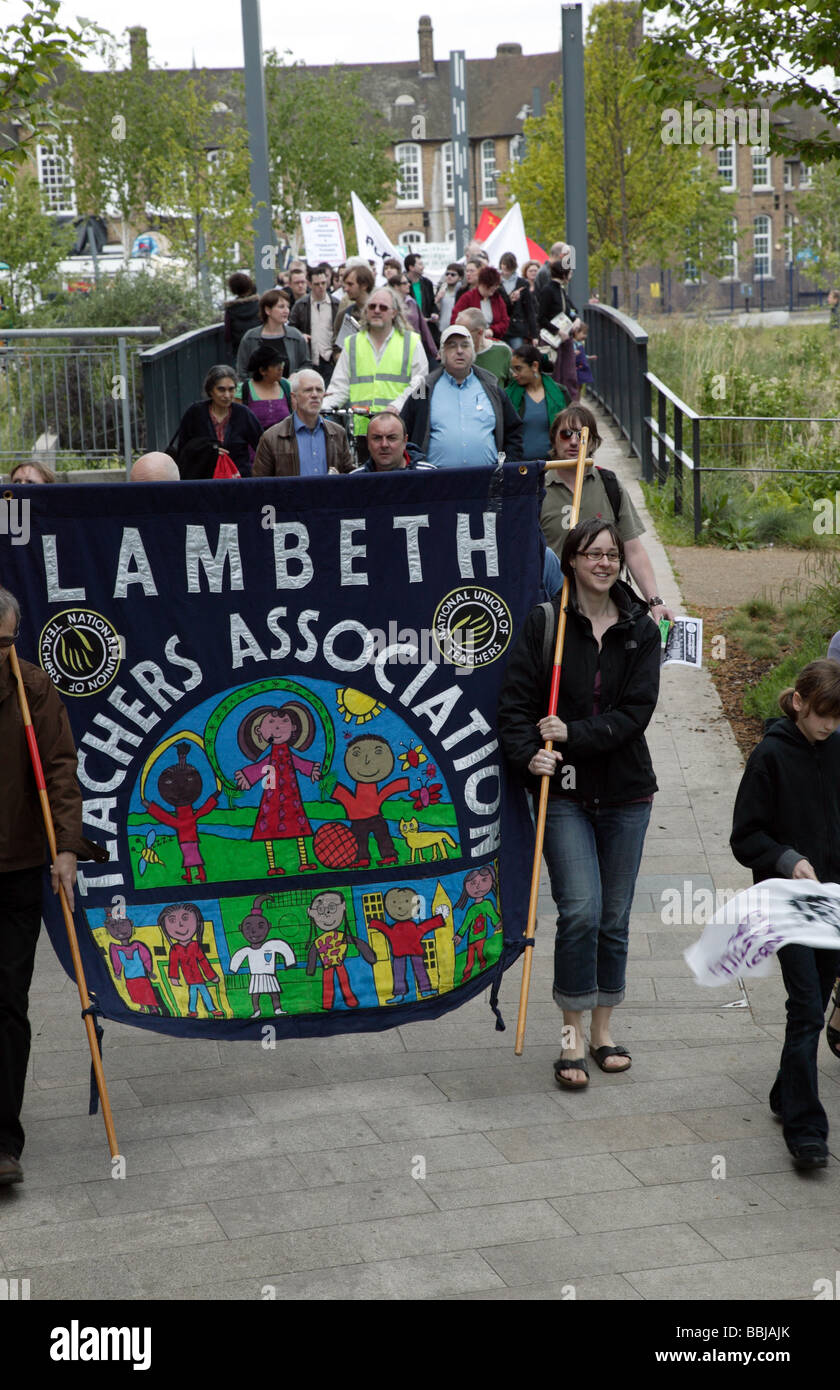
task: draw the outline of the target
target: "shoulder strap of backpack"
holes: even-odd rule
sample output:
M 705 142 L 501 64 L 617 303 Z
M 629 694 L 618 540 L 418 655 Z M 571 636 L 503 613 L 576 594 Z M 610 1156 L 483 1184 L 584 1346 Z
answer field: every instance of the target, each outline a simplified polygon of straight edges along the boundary
M 553 664 L 555 639 L 556 617 L 553 602 L 549 601 L 540 605 L 544 613 L 545 622 L 543 640 L 543 667 L 545 671 L 550 670 Z
M 619 481 L 615 473 L 609 469 L 595 465 L 602 481 L 609 501 L 614 514 L 614 521 L 618 523 L 621 506 L 621 493 Z

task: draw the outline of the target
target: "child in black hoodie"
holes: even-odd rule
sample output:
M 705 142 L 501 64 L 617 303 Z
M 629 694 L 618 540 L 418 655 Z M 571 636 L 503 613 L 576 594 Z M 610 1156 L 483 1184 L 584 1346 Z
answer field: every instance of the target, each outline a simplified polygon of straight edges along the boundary
M 736 860 L 752 869 L 754 882 L 777 877 L 840 883 L 840 675 L 840 662 L 818 659 L 801 670 L 794 687 L 783 691 L 778 700 L 786 718 L 768 721 L 764 738 L 750 755 L 736 798 L 730 844 Z M 818 1094 L 817 1049 L 832 986 L 840 968 L 840 952 L 793 944 L 780 948 L 778 956 L 787 993 L 787 1024 L 779 1071 L 770 1094 L 770 1108 L 783 1122 L 784 1136 L 796 1168 L 804 1170 L 827 1166 L 828 1121 Z

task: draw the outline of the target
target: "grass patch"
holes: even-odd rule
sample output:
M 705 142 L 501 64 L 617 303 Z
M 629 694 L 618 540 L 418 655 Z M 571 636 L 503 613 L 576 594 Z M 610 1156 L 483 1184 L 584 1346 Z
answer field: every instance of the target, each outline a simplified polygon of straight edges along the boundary
M 830 639 L 840 628 L 840 582 L 835 564 L 826 556 L 816 560 L 820 581 L 803 599 L 789 600 L 775 605 L 764 599 L 755 599 L 738 607 L 722 625 L 725 634 L 749 657 L 759 660 L 776 658 L 775 663 L 755 683 L 743 690 L 742 707 L 745 714 L 765 719 L 779 713 L 778 696 L 782 690 L 792 685 L 800 670 L 811 661 L 825 657 Z

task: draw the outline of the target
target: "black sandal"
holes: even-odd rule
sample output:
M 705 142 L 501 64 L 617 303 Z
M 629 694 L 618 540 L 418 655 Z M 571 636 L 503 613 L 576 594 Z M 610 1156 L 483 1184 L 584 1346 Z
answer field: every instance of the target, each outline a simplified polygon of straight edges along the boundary
M 589 1071 L 587 1058 L 563 1059 L 562 1057 L 554 1063 L 554 1074 L 557 1084 L 568 1089 L 585 1089 L 589 1083 Z M 578 1070 L 583 1071 L 586 1077 L 586 1081 L 572 1081 L 562 1074 L 572 1070 Z
M 627 1049 L 621 1045 L 603 1046 L 596 1048 L 590 1047 L 590 1053 L 596 1063 L 602 1071 L 608 1074 L 619 1074 L 628 1071 L 632 1063 L 631 1055 Z M 614 1056 L 628 1058 L 626 1066 L 616 1067 L 608 1067 L 604 1065 L 606 1059 Z

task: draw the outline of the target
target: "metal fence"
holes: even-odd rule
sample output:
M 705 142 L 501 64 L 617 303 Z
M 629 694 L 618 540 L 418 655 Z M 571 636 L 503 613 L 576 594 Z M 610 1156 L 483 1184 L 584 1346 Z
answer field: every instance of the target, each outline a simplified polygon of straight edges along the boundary
M 820 468 L 785 467 L 781 462 L 767 467 L 747 458 L 747 451 L 755 448 L 754 432 L 743 427 L 764 425 L 765 443 L 775 435 L 774 444 L 780 451 L 790 447 L 803 426 L 840 426 L 840 417 L 777 417 L 698 414 L 647 368 L 647 334 L 636 321 L 607 306 L 589 304 L 585 312 L 590 331 L 586 346 L 598 359 L 593 365 L 594 385 L 588 388 L 613 418 L 641 463 L 643 480 L 663 486 L 672 480 L 675 515 L 682 515 L 685 505 L 685 470 L 689 470 L 694 534 L 699 537 L 703 522 L 702 477 L 711 474 L 770 474 L 785 471 L 801 476 L 822 475 L 829 479 L 839 471 L 836 467 Z M 703 426 L 726 424 L 739 427 L 742 437 L 730 439 L 725 448 L 709 443 L 709 432 Z M 703 461 L 727 450 L 738 455 L 731 464 Z
M 148 450 L 164 450 L 175 434 L 181 419 L 188 406 L 204 398 L 203 381 L 210 367 L 217 364 L 226 364 L 229 353 L 225 343 L 223 324 L 219 323 L 195 330 L 140 353 L 146 418 L 146 446 Z
M 134 452 L 145 448 L 145 414 L 137 345 L 128 340 L 160 336 L 160 327 L 1 330 L 0 336 L 0 468 L 8 469 L 24 459 L 36 458 L 59 470 L 90 466 L 92 461 L 121 460 L 128 471 Z
M 649 443 L 644 426 L 645 418 L 650 412 L 650 392 L 646 387 L 648 334 L 636 321 L 617 310 L 601 304 L 587 304 L 585 314 L 588 327 L 587 352 L 598 358 L 592 367 L 595 384 L 588 388 L 610 414 L 630 444 L 631 450 L 642 462 L 643 476 L 647 479 L 650 475 Z

